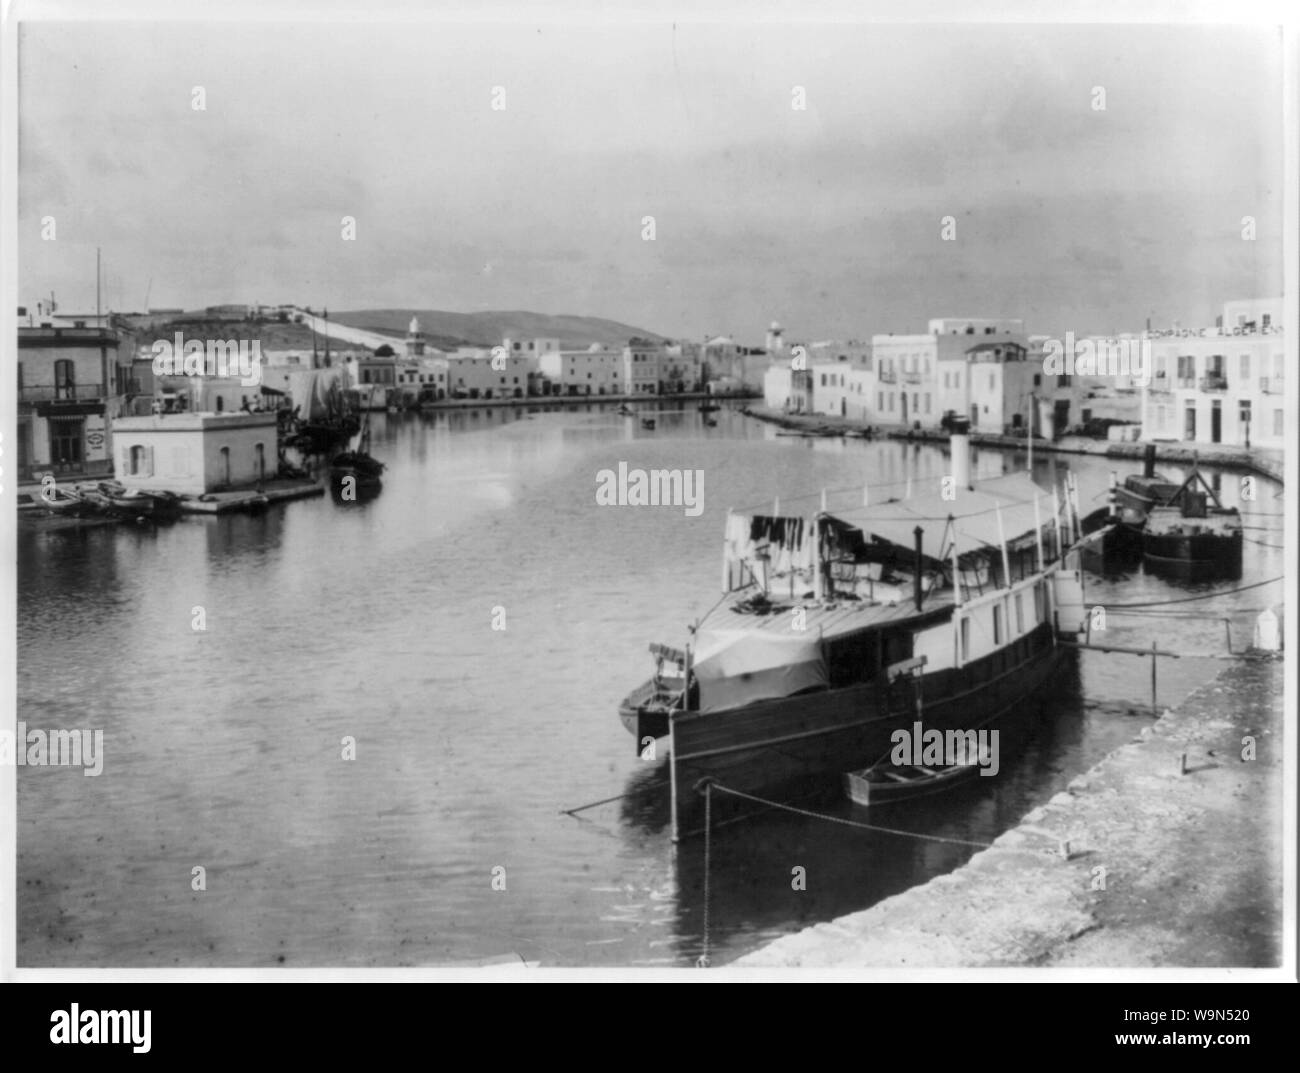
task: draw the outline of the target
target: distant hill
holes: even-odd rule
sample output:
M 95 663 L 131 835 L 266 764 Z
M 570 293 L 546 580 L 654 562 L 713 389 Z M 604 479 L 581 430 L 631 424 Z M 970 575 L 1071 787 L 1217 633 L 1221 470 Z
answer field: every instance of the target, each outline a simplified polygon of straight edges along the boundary
M 253 318 L 246 316 L 246 306 L 228 313 L 199 310 L 178 313 L 133 314 L 121 316 L 137 333 L 139 343 L 147 345 L 158 339 L 172 341 L 175 331 L 193 339 L 219 339 L 260 340 L 262 348 L 270 350 L 291 349 L 310 350 L 313 345 L 313 334 L 309 326 L 287 319 L 281 322 L 276 314 Z M 330 343 L 330 350 L 366 350 L 364 347 L 344 345 L 333 339 Z M 315 343 L 323 353 L 326 346 L 325 336 L 316 336 Z
M 549 315 L 523 311 L 486 311 L 474 313 L 459 313 L 435 310 L 380 309 L 339 312 L 330 311 L 330 319 L 352 327 L 404 337 L 412 315 L 417 316 L 426 339 L 435 346 L 491 346 L 508 337 L 513 339 L 558 338 L 564 348 L 584 348 L 593 343 L 623 346 L 632 336 L 658 340 L 664 337 L 643 329 L 606 319 L 572 315 Z

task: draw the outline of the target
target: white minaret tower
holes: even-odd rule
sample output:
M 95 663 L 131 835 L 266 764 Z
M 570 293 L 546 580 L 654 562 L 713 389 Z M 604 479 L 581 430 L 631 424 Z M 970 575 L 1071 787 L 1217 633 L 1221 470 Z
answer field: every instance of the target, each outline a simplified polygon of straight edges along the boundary
M 766 349 L 769 354 L 781 352 L 784 349 L 783 330 L 780 324 L 776 321 L 772 321 L 766 336 Z
M 408 357 L 416 357 L 423 356 L 425 351 L 425 342 L 422 335 L 418 317 L 413 315 L 409 325 L 406 341 L 406 353 Z

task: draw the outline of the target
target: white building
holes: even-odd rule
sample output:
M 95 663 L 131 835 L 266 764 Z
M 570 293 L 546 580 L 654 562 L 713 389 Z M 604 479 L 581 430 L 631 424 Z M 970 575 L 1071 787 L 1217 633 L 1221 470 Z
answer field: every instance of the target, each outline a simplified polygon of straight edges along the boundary
M 805 347 L 811 384 L 813 412 L 862 420 L 869 419 L 871 407 L 870 394 L 875 381 L 872 368 L 873 350 L 872 345 L 855 341 L 825 341 L 811 343 Z
M 544 382 L 542 393 L 565 396 L 595 396 L 620 395 L 624 393 L 624 355 L 622 351 L 603 348 L 598 344 L 593 344 L 586 350 L 546 350 L 539 357 L 539 372 Z
M 660 390 L 661 361 L 663 356 L 663 346 L 646 340 L 634 339 L 623 350 L 623 362 L 624 366 L 623 381 L 625 393 L 633 395 L 657 395 Z
M 1219 324 L 1212 328 L 1155 330 L 1148 332 L 1154 373 L 1142 396 L 1142 438 L 1150 440 L 1179 440 L 1191 443 L 1283 447 L 1286 439 L 1286 398 L 1284 393 L 1288 347 L 1280 298 L 1225 302 Z
M 277 463 L 277 423 L 274 413 L 179 413 L 144 417 L 119 418 L 113 423 L 116 478 L 126 487 L 194 495 L 253 486 L 275 475 Z

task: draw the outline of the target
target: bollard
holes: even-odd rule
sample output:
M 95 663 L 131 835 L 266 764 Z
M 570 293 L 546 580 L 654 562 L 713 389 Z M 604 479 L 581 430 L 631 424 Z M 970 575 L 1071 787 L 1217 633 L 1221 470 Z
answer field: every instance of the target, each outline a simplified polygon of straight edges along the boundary
M 1187 753 L 1184 751 L 1179 753 L 1178 762 L 1178 773 L 1181 777 L 1187 773 L 1186 767 Z
M 1058 848 L 1059 854 L 1064 860 L 1069 861 L 1071 857 L 1071 849 L 1070 840 L 1060 840 Z
M 1265 651 L 1279 651 L 1281 647 L 1281 638 L 1279 616 L 1270 608 L 1266 608 L 1257 618 L 1254 629 L 1253 647 Z

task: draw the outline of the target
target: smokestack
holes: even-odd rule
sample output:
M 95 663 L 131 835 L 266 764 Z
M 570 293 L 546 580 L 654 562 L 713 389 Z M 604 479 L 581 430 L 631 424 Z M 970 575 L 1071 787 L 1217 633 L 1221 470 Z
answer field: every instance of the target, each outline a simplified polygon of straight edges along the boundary
M 969 440 L 968 434 L 964 432 L 953 432 L 950 436 L 950 443 L 952 474 L 956 488 L 971 488 Z
M 923 555 L 922 550 L 923 528 L 919 525 L 914 528 L 915 547 L 914 556 L 914 599 L 917 612 L 921 610 L 923 594 L 922 589 Z
M 1154 477 L 1154 468 L 1156 457 L 1156 444 L 1147 444 L 1145 448 L 1143 476 L 1149 479 Z

